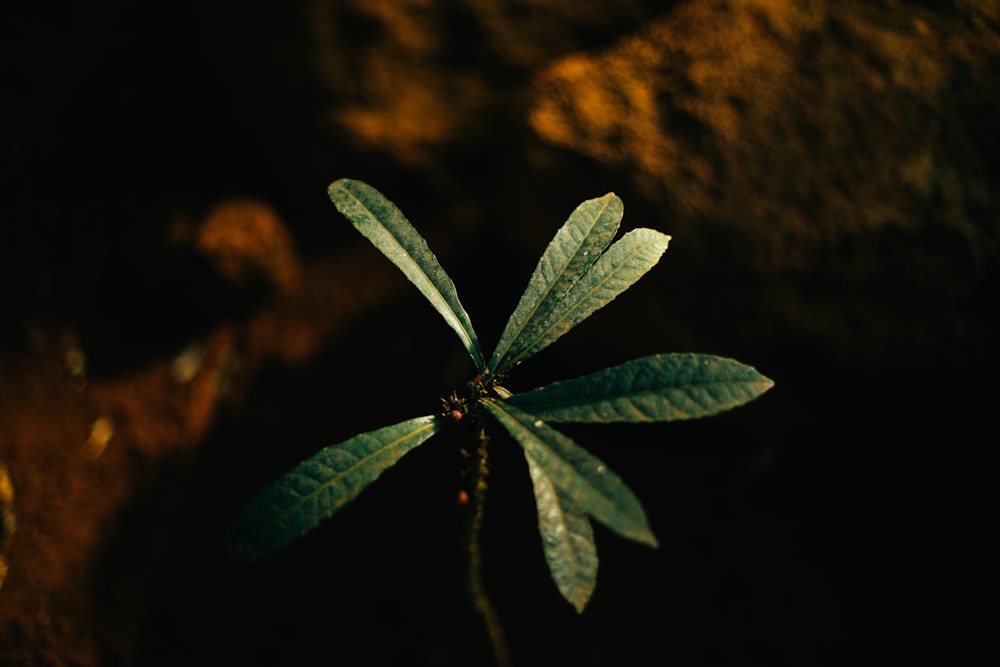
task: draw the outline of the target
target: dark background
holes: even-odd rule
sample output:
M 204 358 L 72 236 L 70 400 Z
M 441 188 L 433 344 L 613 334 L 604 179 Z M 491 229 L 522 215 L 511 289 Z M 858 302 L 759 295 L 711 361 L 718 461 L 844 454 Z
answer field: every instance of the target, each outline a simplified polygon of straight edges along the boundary
M 304 664 L 490 665 L 490 648 L 465 588 L 464 429 L 451 429 L 408 456 L 333 520 L 270 561 L 246 566 L 227 558 L 223 537 L 236 514 L 262 485 L 322 446 L 438 408 L 438 400 L 474 373 L 459 343 L 412 287 L 338 215 L 324 194 L 328 182 L 346 176 L 368 181 L 396 202 L 428 240 L 455 282 L 487 350 L 496 340 L 546 242 L 580 201 L 614 190 L 626 201 L 624 229 L 647 225 L 674 236 L 661 264 L 635 287 L 510 377 L 510 389 L 525 389 L 657 352 L 694 351 L 738 358 L 776 381 L 755 403 L 710 420 L 663 425 L 566 427 L 565 431 L 616 470 L 642 501 L 662 547 L 654 551 L 595 528 L 601 564 L 596 593 L 582 616 L 560 598 L 542 559 L 529 480 L 518 448 L 495 427 L 484 548 L 487 579 L 517 664 L 711 665 L 990 664 L 996 662 L 998 458 L 994 430 L 998 278 L 1000 16 L 993 3 L 332 2 L 302 2 L 44 5 L 3 9 L 0 32 L 0 464 L 14 497 L 2 497 L 5 575 L 0 592 L 0 662 L 17 665 Z M 100 418 L 113 426 L 109 440 L 92 433 Z M 198 360 L 187 375 L 177 369 L 184 357 Z

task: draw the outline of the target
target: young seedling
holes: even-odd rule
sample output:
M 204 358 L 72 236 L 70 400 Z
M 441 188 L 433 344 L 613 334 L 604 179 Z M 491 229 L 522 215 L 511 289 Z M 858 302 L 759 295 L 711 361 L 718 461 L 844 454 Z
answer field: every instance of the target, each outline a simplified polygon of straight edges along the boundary
M 470 582 L 477 605 L 485 618 L 499 663 L 509 662 L 495 614 L 482 587 L 478 538 L 485 494 L 487 436 L 482 425 L 489 417 L 500 423 L 522 448 L 533 485 L 544 554 L 557 589 L 581 613 L 595 588 L 598 560 L 590 520 L 595 519 L 623 537 L 654 547 L 658 545 L 639 500 L 613 471 L 550 424 L 672 421 L 715 415 L 755 399 L 774 383 L 751 367 L 730 359 L 701 354 L 657 354 L 575 378 L 513 395 L 502 384 L 509 372 L 621 294 L 654 266 L 667 248 L 670 237 L 652 229 L 633 229 L 613 244 L 623 213 L 622 200 L 612 193 L 580 203 L 548 245 L 488 362 L 454 285 L 423 238 L 391 201 L 361 180 L 340 179 L 329 186 L 328 194 L 339 211 L 416 285 L 462 341 L 477 371 L 465 388 L 441 399 L 442 411 L 364 433 L 319 451 L 267 486 L 242 512 L 229 533 L 228 546 L 234 556 L 247 562 L 267 557 L 328 519 L 404 455 L 447 426 L 466 419 L 475 420 L 479 476 L 473 489 L 474 504 L 470 546 Z

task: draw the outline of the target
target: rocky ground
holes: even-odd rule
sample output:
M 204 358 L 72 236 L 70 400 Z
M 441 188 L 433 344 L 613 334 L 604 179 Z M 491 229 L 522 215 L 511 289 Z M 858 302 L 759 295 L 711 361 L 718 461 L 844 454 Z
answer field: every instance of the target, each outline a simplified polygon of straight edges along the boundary
M 660 665 L 994 664 L 999 457 L 991 433 L 1000 289 L 1000 9 L 991 0 L 845 2 L 773 0 L 702 2 L 297 0 L 138 7 L 124 4 L 6 7 L 0 20 L 0 421 L 0 663 L 15 665 L 302 664 L 316 659 L 347 665 L 490 665 L 489 644 L 468 600 L 464 578 L 461 431 L 443 434 L 406 458 L 332 522 L 269 562 L 244 566 L 224 553 L 225 529 L 260 486 L 311 452 L 357 433 L 438 410 L 438 400 L 474 372 L 458 342 L 411 286 L 339 216 L 324 194 L 328 182 L 346 176 L 366 180 L 392 198 L 424 234 L 453 278 L 487 348 L 497 337 L 551 235 L 580 201 L 614 191 L 626 201 L 623 228 L 650 226 L 674 236 L 663 262 L 634 288 L 517 372 L 510 388 L 523 389 L 656 352 L 697 351 L 739 358 L 775 380 L 775 388 L 752 405 L 711 420 L 679 424 L 564 429 L 621 474 L 643 502 L 662 547 L 653 551 L 597 529 L 601 568 L 594 600 L 581 617 L 559 597 L 544 567 L 526 468 L 512 441 L 495 434 L 484 564 L 517 664 Z

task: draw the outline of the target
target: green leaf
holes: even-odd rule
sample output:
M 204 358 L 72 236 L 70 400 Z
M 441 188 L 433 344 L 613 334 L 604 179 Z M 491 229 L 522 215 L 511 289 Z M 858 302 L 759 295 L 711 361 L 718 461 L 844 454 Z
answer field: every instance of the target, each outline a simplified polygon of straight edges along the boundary
M 592 529 L 588 517 L 566 495 L 555 488 L 552 482 L 537 462 L 525 450 L 525 455 L 533 485 L 544 554 L 553 579 L 562 595 L 581 614 L 596 585 L 598 561 Z
M 734 360 L 710 355 L 684 353 L 648 356 L 575 379 L 558 382 L 510 397 L 507 402 L 530 412 L 543 420 L 553 422 L 643 422 L 681 420 L 707 416 L 728 410 L 753 400 L 773 386 L 773 382 L 753 368 Z
M 549 244 L 539 261 L 515 310 L 510 317 L 489 364 L 491 370 L 501 372 L 507 368 L 506 356 L 511 346 L 516 344 L 521 336 L 530 334 L 552 311 L 559 301 L 600 256 L 616 234 L 623 214 L 623 202 L 611 192 L 602 197 L 585 201 L 576 208 Z
M 580 447 L 568 437 L 552 428 L 536 417 L 502 401 L 486 399 L 483 404 L 514 438 L 549 478 L 556 489 L 579 508 L 624 537 L 653 546 L 657 545 L 641 505 L 629 488 L 601 461 Z
M 590 269 L 571 288 L 541 324 L 519 338 L 506 355 L 505 368 L 513 367 L 549 345 L 596 311 L 606 305 L 636 282 L 657 263 L 667 247 L 671 237 L 651 229 L 640 228 L 630 231 L 608 249 Z
M 379 250 L 398 267 L 429 301 L 458 335 L 479 370 L 484 370 L 485 366 L 479 342 L 467 313 L 459 301 L 454 283 L 443 269 L 423 238 L 395 205 L 377 190 L 363 182 L 349 179 L 340 179 L 329 186 L 328 195 L 340 212 Z
M 310 531 L 353 499 L 367 486 L 408 452 L 425 441 L 449 422 L 443 417 L 432 415 L 413 419 L 356 436 L 341 443 L 324 448 L 269 485 L 244 509 L 231 529 L 228 538 L 229 551 L 240 560 L 251 561 L 270 556 L 281 548 Z

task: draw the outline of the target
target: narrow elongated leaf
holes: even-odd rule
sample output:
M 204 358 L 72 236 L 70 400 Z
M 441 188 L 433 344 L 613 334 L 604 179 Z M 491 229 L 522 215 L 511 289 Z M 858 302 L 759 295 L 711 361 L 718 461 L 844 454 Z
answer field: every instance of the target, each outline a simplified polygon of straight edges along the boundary
M 643 422 L 681 420 L 707 416 L 728 410 L 753 400 L 773 386 L 773 382 L 752 367 L 734 360 L 710 355 L 684 353 L 654 355 L 635 360 L 575 379 L 555 383 L 510 397 L 507 401 L 549 422 Z
M 598 561 L 592 529 L 588 517 L 563 493 L 557 490 L 539 464 L 525 450 L 525 455 L 533 485 L 544 554 L 552 577 L 562 595 L 581 614 L 596 585 Z
M 395 205 L 377 190 L 361 181 L 340 178 L 329 186 L 328 195 L 340 212 L 380 251 L 398 267 L 429 301 L 458 335 L 479 370 L 484 370 L 485 366 L 479 342 L 467 313 L 459 301 L 454 283 L 443 269 L 423 238 Z
M 529 335 L 552 311 L 559 301 L 600 256 L 614 238 L 623 214 L 623 202 L 611 192 L 602 197 L 585 201 L 576 208 L 549 244 L 539 261 L 515 310 L 510 317 L 489 364 L 489 369 L 501 372 L 507 368 L 506 357 L 508 350 L 523 335 Z
M 442 417 L 432 415 L 413 419 L 356 436 L 341 443 L 324 448 L 266 487 L 241 513 L 228 536 L 229 551 L 240 560 L 251 561 L 266 557 L 310 531 L 354 498 L 402 456 L 425 441 L 448 422 Z
M 641 504 L 624 482 L 601 461 L 580 447 L 569 438 L 538 418 L 502 401 L 489 399 L 484 401 L 484 405 L 540 467 L 556 489 L 579 508 L 624 537 L 653 546 L 658 545 L 651 531 Z
M 671 237 L 651 229 L 640 228 L 630 231 L 608 249 L 590 269 L 568 291 L 545 320 L 527 335 L 521 335 L 506 356 L 505 368 L 516 365 L 549 345 L 596 311 L 609 303 L 638 280 L 657 263 L 667 247 Z

